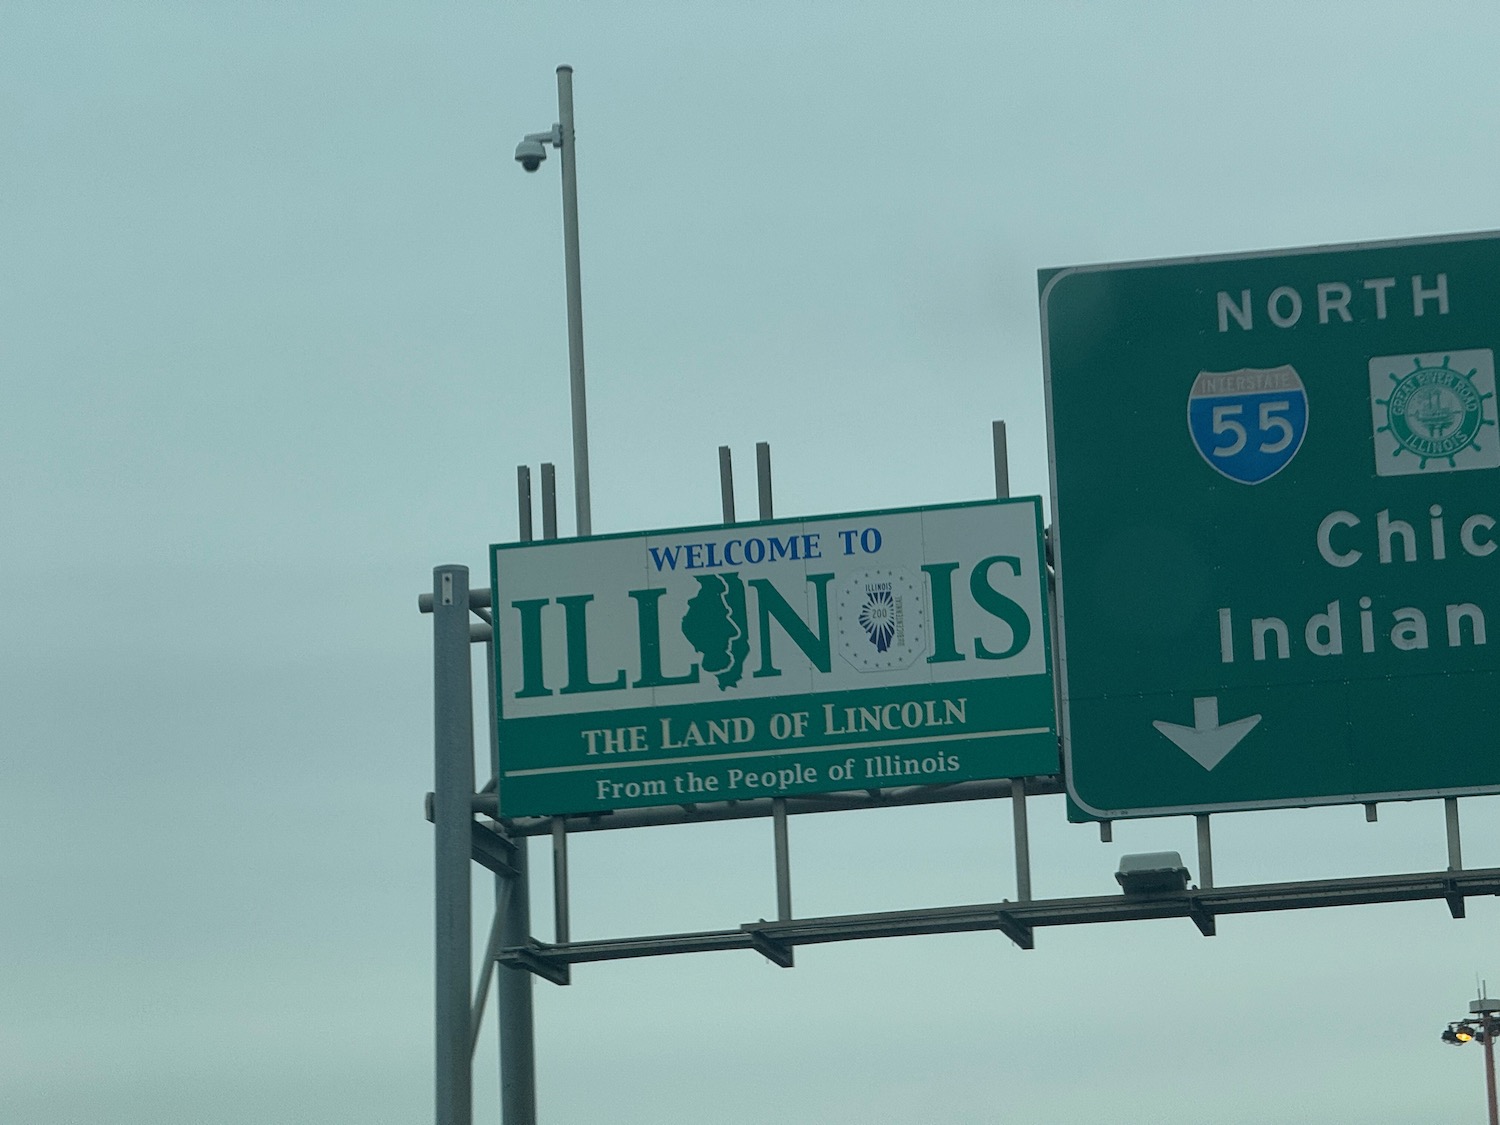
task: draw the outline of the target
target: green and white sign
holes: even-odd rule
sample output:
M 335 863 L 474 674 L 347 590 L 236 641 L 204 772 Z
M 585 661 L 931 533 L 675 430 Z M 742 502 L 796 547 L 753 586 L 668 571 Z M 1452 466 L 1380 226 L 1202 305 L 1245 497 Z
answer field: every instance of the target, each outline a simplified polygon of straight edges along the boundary
M 1500 625 L 1500 436 L 1496 411 L 1495 352 L 1500 346 L 1500 233 L 1049 271 L 1040 276 L 1053 483 L 1064 763 L 1072 802 L 1086 815 L 1108 817 L 1500 792 L 1500 647 L 1488 644 L 1488 624 Z
M 496 546 L 491 550 L 499 708 L 500 806 L 503 816 L 581 813 L 628 807 L 742 799 L 1054 773 L 1058 762 L 1039 498 Z

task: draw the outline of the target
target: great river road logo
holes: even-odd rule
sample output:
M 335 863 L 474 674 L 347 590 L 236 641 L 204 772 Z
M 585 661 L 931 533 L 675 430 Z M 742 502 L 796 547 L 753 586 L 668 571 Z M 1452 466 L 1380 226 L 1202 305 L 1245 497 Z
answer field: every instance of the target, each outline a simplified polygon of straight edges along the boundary
M 1188 400 L 1188 428 L 1197 451 L 1214 470 L 1237 483 L 1252 485 L 1261 483 L 1285 469 L 1300 449 L 1308 426 L 1308 397 L 1298 372 L 1289 364 L 1267 369 L 1245 368 L 1227 372 L 1200 372 L 1195 378 Z
M 1494 359 L 1491 349 L 1474 349 L 1444 353 L 1374 357 L 1368 362 L 1376 472 L 1382 476 L 1403 475 L 1500 467 L 1500 439 L 1496 436 Z

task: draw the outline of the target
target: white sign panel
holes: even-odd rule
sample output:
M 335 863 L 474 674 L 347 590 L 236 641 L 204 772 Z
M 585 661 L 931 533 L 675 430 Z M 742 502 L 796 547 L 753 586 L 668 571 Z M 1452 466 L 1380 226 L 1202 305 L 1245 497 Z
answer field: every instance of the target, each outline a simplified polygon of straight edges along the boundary
M 1039 500 L 1027 499 L 494 547 L 492 552 L 500 716 L 502 813 L 541 814 L 671 802 L 682 785 L 717 785 L 682 791 L 702 799 L 752 796 L 743 783 L 752 765 L 764 776 L 790 766 L 793 779 L 776 793 L 863 788 L 916 771 L 906 784 L 1050 772 L 1056 767 Z

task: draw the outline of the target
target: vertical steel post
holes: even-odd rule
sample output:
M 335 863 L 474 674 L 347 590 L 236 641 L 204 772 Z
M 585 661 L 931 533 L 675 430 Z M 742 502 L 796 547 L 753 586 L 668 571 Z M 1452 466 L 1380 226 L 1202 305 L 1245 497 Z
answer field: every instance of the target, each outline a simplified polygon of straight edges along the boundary
M 565 250 L 575 502 L 576 534 L 583 537 L 591 534 L 591 511 L 583 334 L 581 304 L 581 280 L 575 137 L 571 66 L 563 65 L 557 68 L 561 144 L 560 148 Z
M 498 1022 L 501 1118 L 503 1125 L 536 1125 L 535 1042 L 532 974 L 527 969 L 501 965 L 496 968 L 496 1005 Z M 494 877 L 500 948 L 525 946 L 531 937 L 528 838 L 516 835 L 512 862 L 516 875 Z M 523 466 L 520 470 L 520 541 L 534 539 L 530 470 Z M 489 673 L 491 687 L 497 793 L 503 789 L 504 782 L 499 763 L 495 666 L 492 658 Z M 492 612 L 497 632 L 500 618 L 501 595 L 497 588 L 492 595 Z M 555 488 L 549 471 L 546 475 L 554 503 L 553 521 L 555 525 Z
M 564 820 L 559 817 L 552 820 L 553 864 L 553 883 L 555 940 L 560 943 L 568 942 L 568 887 L 566 830 Z M 543 538 L 550 541 L 558 537 L 555 467 L 550 463 L 542 463 L 542 478 Z M 581 529 L 578 534 L 588 534 Z
M 435 1103 L 437 1125 L 472 1125 L 471 1016 L 471 910 L 470 879 L 472 804 L 474 789 L 473 711 L 469 625 L 469 584 L 467 567 L 454 565 L 435 568 L 433 596 L 434 640 L 434 787 L 435 889 Z
M 502 920 L 508 886 L 500 876 L 496 874 L 494 883 L 495 909 L 480 975 L 480 981 L 476 989 L 471 1021 L 471 1077 L 472 1073 L 472 1058 L 477 1046 L 501 939 Z M 491 779 L 489 785 L 498 795 L 500 775 L 498 745 L 498 687 L 496 679 L 496 631 L 493 623 L 498 619 L 493 612 L 498 600 L 491 592 L 492 621 L 489 638 L 485 643 L 488 736 Z M 523 466 L 518 471 L 518 499 L 521 505 L 521 523 L 523 528 L 528 527 L 530 514 L 529 469 Z
M 1013 778 L 1010 782 L 1015 852 L 1017 899 L 1023 902 L 1032 898 L 1029 852 L 1029 831 L 1026 801 L 1026 786 L 1024 778 Z M 996 419 L 992 424 L 992 436 L 996 499 L 1008 499 L 1010 494 L 1005 422 Z
M 1481 1013 L 1481 1020 L 1485 1033 L 1483 1046 L 1486 1076 L 1489 1125 L 1500 1125 L 1500 1107 L 1497 1107 L 1497 1092 L 1493 1045 L 1494 1036 L 1500 1032 L 1500 1021 L 1492 1020 L 1488 1013 Z
M 1199 888 L 1209 889 L 1214 886 L 1210 816 L 1206 814 L 1196 814 L 1196 825 L 1199 877 Z
M 1029 837 L 1025 778 L 1012 778 L 1010 782 L 1013 818 L 1017 892 L 1017 900 L 1021 902 L 1031 901 L 1032 895 L 1029 856 Z
M 723 521 L 727 525 L 735 522 L 735 512 L 731 452 L 729 446 L 719 446 L 719 459 Z
M 1444 799 L 1448 854 L 1448 870 L 1459 871 L 1463 870 L 1460 829 L 1458 809 L 1458 798 L 1448 797 Z
M 792 919 L 790 878 L 789 838 L 785 798 L 777 798 L 772 801 L 774 850 L 778 919 L 784 921 Z M 758 442 L 756 446 L 759 517 L 762 521 L 773 519 L 773 506 L 769 442 Z M 727 448 L 721 448 L 721 482 L 727 481 L 728 461 Z M 732 513 L 732 482 L 725 493 L 726 513 Z
M 1064 676 L 1060 658 L 1061 653 L 1058 590 L 1054 563 L 1048 568 L 1054 550 L 1053 527 L 1046 527 L 1043 531 L 1043 544 L 1044 558 L 1042 564 L 1046 581 L 1044 594 L 1048 611 L 1051 648 L 1054 719 L 1058 743 L 1059 761 L 1061 762 L 1065 720 L 1064 699 Z M 1099 824 L 1099 834 L 1101 842 L 1112 843 L 1112 823 L 1102 820 Z
M 525 968 L 501 965 L 496 970 L 497 1013 L 499 1037 L 501 1112 L 503 1125 L 536 1125 L 535 1053 L 532 974 Z M 504 949 L 525 946 L 530 938 L 528 837 L 518 836 L 512 862 L 517 872 L 507 892 L 503 888 L 504 877 L 496 876 L 496 887 L 501 913 L 500 947 Z
M 554 540 L 558 537 L 557 524 L 556 487 L 555 465 L 545 462 L 541 466 L 542 502 L 542 539 L 548 541 Z
M 520 541 L 527 542 L 533 540 L 533 515 L 532 486 L 530 466 L 517 467 L 518 491 L 518 504 Z M 498 609 L 498 596 L 492 598 L 492 613 Z
M 768 442 L 757 442 L 756 447 L 758 491 L 759 501 L 759 520 L 769 520 L 773 518 L 770 451 Z
M 997 498 L 1006 499 L 1010 497 L 1006 432 L 1004 421 L 996 420 L 992 422 L 992 439 L 994 451 L 994 458 L 996 493 Z
M 791 900 L 788 825 L 786 802 L 784 798 L 774 798 L 773 803 L 773 824 L 778 920 L 789 921 L 793 917 Z
M 567 835 L 565 818 L 561 816 L 551 817 L 552 859 L 553 865 L 554 921 L 555 943 L 564 944 L 569 941 L 569 900 Z

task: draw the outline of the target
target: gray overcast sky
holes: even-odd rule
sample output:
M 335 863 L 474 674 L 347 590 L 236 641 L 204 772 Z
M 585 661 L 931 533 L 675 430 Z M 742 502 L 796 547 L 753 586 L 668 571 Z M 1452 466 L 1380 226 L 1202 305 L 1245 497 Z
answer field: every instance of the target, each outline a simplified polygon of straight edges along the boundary
M 0 1118 L 29 1125 L 404 1122 L 431 1120 L 431 847 L 420 798 L 431 785 L 431 624 L 414 609 L 436 563 L 466 562 L 485 585 L 485 545 L 516 534 L 515 465 L 554 461 L 571 487 L 557 162 L 528 177 L 511 160 L 515 142 L 556 119 L 554 66 L 575 65 L 595 532 L 706 523 L 718 517 L 717 445 L 730 444 L 747 484 L 756 440 L 772 443 L 779 515 L 981 499 L 991 491 L 990 420 L 1008 420 L 1015 493 L 1048 492 L 1035 271 L 1050 266 L 1491 229 L 1500 225 L 1494 3 L 588 4 L 6 4 L 0 7 L 0 566 L 7 592 L 0 657 Z M 1500 980 L 1493 900 L 1474 900 L 1463 922 L 1435 903 L 1225 919 L 1211 941 L 1183 922 L 1046 930 L 1029 953 L 991 933 L 805 948 L 790 973 L 743 953 L 581 967 L 570 989 L 537 986 L 539 1084 L 544 1121 L 893 1122 L 1408 1122 L 1477 1117 L 1483 1092 L 1479 1051 L 1444 1049 L 1436 1035 L 1472 996 L 1476 973 Z M 990 900 L 1015 894 L 1006 809 L 975 806 L 801 818 L 793 824 L 794 900 L 803 915 Z M 599 834 L 574 844 L 576 936 L 732 926 L 775 911 L 767 823 Z M 1390 806 L 1369 826 L 1358 809 L 1228 815 L 1215 823 L 1219 883 L 1435 869 L 1445 864 L 1441 802 Z M 1190 818 L 1120 824 L 1108 846 L 1049 798 L 1032 805 L 1036 894 L 1109 894 L 1120 853 L 1193 846 Z M 1495 799 L 1464 801 L 1466 862 L 1500 866 Z M 498 1120 L 494 1069 L 479 1068 L 478 1120 Z

